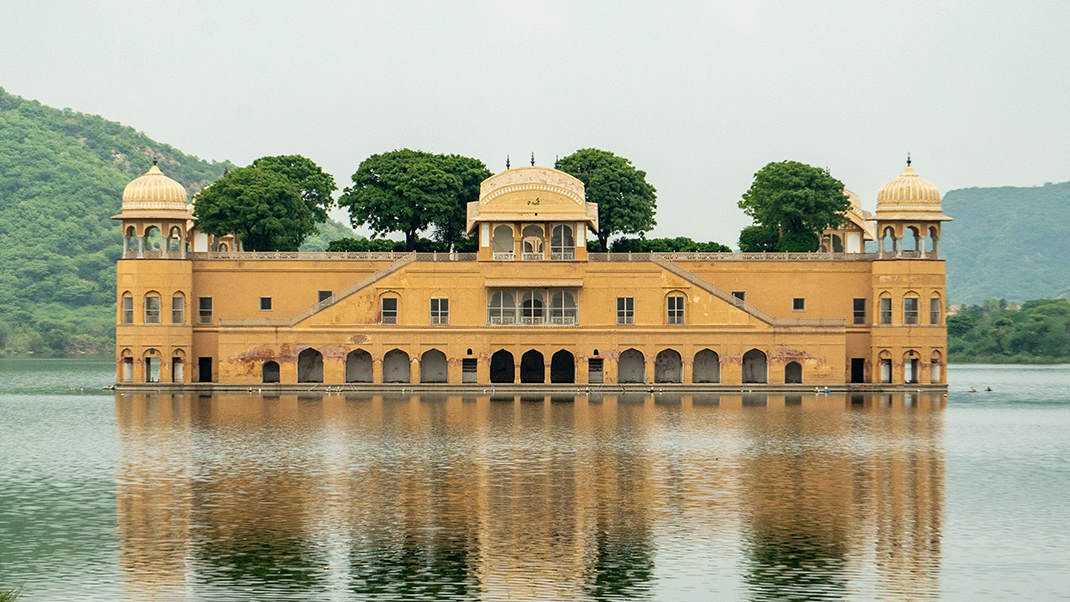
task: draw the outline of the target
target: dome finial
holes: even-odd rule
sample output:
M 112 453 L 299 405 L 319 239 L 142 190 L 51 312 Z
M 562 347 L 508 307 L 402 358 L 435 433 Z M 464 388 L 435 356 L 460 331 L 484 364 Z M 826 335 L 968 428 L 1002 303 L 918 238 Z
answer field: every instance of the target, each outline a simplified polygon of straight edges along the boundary
M 531 161 L 530 159 L 531 166 L 534 166 L 535 164 L 535 159 L 533 151 L 532 150 L 531 157 Z
M 152 162 L 153 166 L 156 166 L 158 162 L 158 158 L 154 153 L 152 160 Z
M 911 165 L 911 160 L 910 153 L 908 150 L 906 163 L 907 167 L 910 167 Z
M 506 168 L 507 170 L 510 169 L 510 158 L 508 154 L 507 153 Z

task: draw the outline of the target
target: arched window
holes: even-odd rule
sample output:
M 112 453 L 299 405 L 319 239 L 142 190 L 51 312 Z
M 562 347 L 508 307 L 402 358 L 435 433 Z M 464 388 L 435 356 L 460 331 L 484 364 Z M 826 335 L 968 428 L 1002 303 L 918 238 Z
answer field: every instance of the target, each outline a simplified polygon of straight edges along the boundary
M 280 368 L 278 362 L 270 360 L 263 363 L 262 368 L 262 383 L 280 383 Z
M 934 325 L 939 325 L 943 323 L 943 311 L 941 298 L 935 294 L 930 298 L 929 313 L 929 324 Z
M 420 383 L 446 383 L 448 379 L 447 359 L 444 353 L 436 349 L 430 349 L 421 356 L 420 363 Z
M 567 291 L 557 291 L 552 295 L 550 314 L 552 324 L 573 325 L 577 323 L 577 308 L 575 300 L 571 292 Z
M 666 324 L 685 324 L 685 310 L 686 298 L 682 292 L 671 292 L 666 297 Z
M 551 231 L 551 259 L 558 260 L 574 260 L 575 245 L 572 226 L 564 224 L 554 225 Z
M 516 314 L 515 302 L 512 293 L 508 291 L 495 291 L 491 295 L 488 307 L 488 324 L 494 325 L 499 324 L 512 324 L 515 322 Z
M 892 324 L 892 300 L 890 295 L 886 293 L 882 293 L 879 299 L 879 323 L 883 325 L 888 325 Z
M 514 257 L 514 236 L 512 228 L 507 225 L 500 225 L 495 228 L 493 232 L 492 252 L 494 260 L 512 260 Z
M 682 362 L 680 354 L 676 351 L 672 349 L 665 349 L 658 353 L 655 359 L 655 383 L 682 383 Z
M 522 259 L 527 260 L 539 260 L 543 259 L 544 251 L 544 240 L 545 234 L 542 226 L 536 225 L 528 225 L 523 228 L 522 235 Z
M 185 298 L 183 294 L 179 292 L 174 294 L 172 298 L 171 309 L 171 322 L 174 324 L 185 324 Z
M 831 237 L 832 248 L 832 252 L 837 253 L 844 253 L 844 247 L 843 242 L 840 236 L 836 234 L 832 234 Z
M 720 382 L 720 372 L 719 357 L 717 353 L 709 349 L 703 349 L 696 354 L 693 361 L 692 378 L 692 383 L 716 383 Z
M 158 292 L 153 291 L 146 294 L 144 298 L 144 323 L 149 324 L 159 324 L 161 320 L 161 298 Z
M 133 298 L 131 294 L 127 292 L 122 294 L 121 303 L 121 324 L 132 324 L 134 321 L 134 309 Z
M 543 312 L 543 296 L 541 291 L 534 290 L 524 291 L 522 298 L 521 313 L 522 323 L 527 324 L 538 324 L 543 322 L 544 313 Z
M 919 299 L 916 294 L 908 294 L 903 298 L 903 324 L 910 325 L 915 325 L 919 324 Z
M 313 348 L 307 348 L 299 353 L 297 365 L 298 377 L 297 379 L 299 383 L 323 383 L 323 358 L 321 353 L 317 350 Z

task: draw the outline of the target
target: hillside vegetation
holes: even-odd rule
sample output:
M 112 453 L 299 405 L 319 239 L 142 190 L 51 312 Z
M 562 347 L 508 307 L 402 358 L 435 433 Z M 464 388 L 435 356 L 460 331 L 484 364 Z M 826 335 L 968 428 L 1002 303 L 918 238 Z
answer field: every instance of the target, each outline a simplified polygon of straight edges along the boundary
M 1064 297 L 1070 294 L 1070 272 L 1063 244 L 1070 239 L 1070 222 L 1064 214 L 1070 203 L 1070 182 L 1033 187 L 973 188 L 948 191 L 942 202 L 944 212 L 955 220 L 944 225 L 941 249 L 947 260 L 947 290 L 951 304 L 980 304 L 991 298 L 1001 298 L 1018 302 L 1051 297 Z
M 947 319 L 949 361 L 957 363 L 1070 363 L 1070 299 L 1043 299 L 1026 302 L 1019 307 L 1004 300 L 991 299 L 980 305 L 968 305 Z

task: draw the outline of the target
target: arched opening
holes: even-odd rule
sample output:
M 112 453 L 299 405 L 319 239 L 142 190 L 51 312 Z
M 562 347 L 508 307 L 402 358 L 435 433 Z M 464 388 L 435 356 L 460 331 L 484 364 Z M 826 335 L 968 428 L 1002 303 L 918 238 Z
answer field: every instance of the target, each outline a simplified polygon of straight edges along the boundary
M 929 324 L 934 325 L 939 325 L 943 323 L 943 312 L 941 298 L 937 295 L 934 294 L 930 299 L 929 316 Z
M 262 368 L 262 383 L 280 383 L 280 368 L 279 363 L 273 360 L 270 360 L 263 363 Z
M 919 382 L 920 357 L 916 351 L 908 351 L 904 356 L 904 382 L 910 384 L 915 384 Z
M 514 256 L 515 243 L 513 231 L 511 227 L 507 225 L 500 225 L 495 228 L 493 232 L 492 251 L 494 259 L 501 260 L 512 260 Z
M 795 361 L 791 361 L 785 366 L 784 381 L 787 384 L 798 384 L 802 383 L 802 367 L 800 363 Z
M 183 236 L 181 231 L 177 226 L 173 226 L 169 231 L 166 243 L 167 243 L 166 248 L 168 252 L 179 252 L 183 250 Z
M 555 260 L 570 260 L 574 259 L 575 245 L 572 227 L 570 225 L 560 224 L 553 226 L 551 233 L 551 258 Z
M 843 241 L 840 236 L 836 234 L 832 234 L 831 237 L 832 248 L 832 252 L 837 253 L 844 253 L 844 248 Z
M 892 362 L 890 353 L 887 351 L 882 351 L 879 356 L 880 374 L 880 382 L 885 383 L 892 383 Z
M 676 351 L 672 349 L 665 349 L 658 353 L 655 359 L 655 383 L 682 383 L 682 362 L 680 354 Z
M 164 240 L 160 230 L 157 226 L 150 226 L 145 232 L 145 242 L 146 240 L 145 250 L 160 251 L 164 249 Z
M 861 233 L 852 232 L 847 234 L 847 243 L 846 252 L 851 253 L 861 253 L 863 250 Z
M 491 358 L 490 367 L 490 379 L 492 383 L 511 383 L 515 382 L 515 367 L 513 355 L 508 351 L 502 349 L 494 353 Z
M 911 226 L 905 230 L 903 240 L 903 251 L 918 251 L 921 247 L 919 230 L 915 227 Z
M 136 234 L 135 226 L 130 226 L 125 229 L 123 237 L 123 250 L 124 254 L 129 251 L 139 251 L 139 239 Z
M 628 349 L 620 354 L 618 361 L 618 366 L 617 383 L 641 383 L 645 382 L 645 359 L 643 354 L 639 351 L 635 349 Z
M 550 372 L 551 383 L 575 383 L 575 359 L 573 354 L 565 350 L 560 350 L 552 354 Z
M 125 349 L 121 352 L 120 363 L 119 381 L 126 383 L 132 383 L 134 378 L 133 371 L 133 359 L 131 349 Z
M 939 235 L 937 227 L 930 227 L 928 230 L 928 239 L 927 241 L 928 245 L 926 251 L 928 256 L 934 259 L 938 258 L 939 252 Z
M 520 367 L 520 383 L 541 383 L 545 382 L 545 368 L 543 355 L 539 352 L 535 350 L 529 350 L 522 355 Z
M 933 350 L 930 361 L 930 383 L 937 384 L 942 383 L 942 359 L 940 351 Z
M 447 359 L 444 353 L 436 349 L 427 350 L 421 357 L 420 362 L 420 383 L 446 383 L 448 379 Z
M 345 382 L 350 383 L 371 383 L 373 380 L 373 361 L 370 353 L 361 349 L 357 349 L 348 353 L 345 360 Z
M 719 357 L 717 353 L 709 349 L 703 349 L 696 354 L 693 361 L 692 380 L 693 383 L 716 383 L 720 382 L 720 370 Z
M 886 254 L 895 254 L 897 250 L 897 243 L 894 230 L 890 227 L 886 227 L 883 232 L 880 244 L 881 251 Z
M 768 381 L 767 370 L 767 358 L 765 353 L 757 349 L 751 349 L 744 354 L 742 360 L 742 383 L 765 383 Z
M 575 299 L 571 292 L 567 291 L 559 291 L 554 293 L 551 299 L 550 317 L 552 324 L 565 325 L 571 325 L 577 323 L 577 307 Z
M 171 322 L 174 324 L 185 324 L 185 296 L 181 293 L 175 293 L 172 298 L 171 309 Z
M 528 225 L 523 228 L 522 233 L 522 259 L 529 260 L 542 260 L 544 253 L 544 240 L 545 234 L 542 226 L 536 225 Z
M 144 324 L 159 324 L 161 321 L 161 297 L 159 292 L 151 291 L 144 296 Z
M 121 301 L 121 323 L 126 324 L 132 324 L 134 321 L 134 307 L 133 298 L 130 293 L 123 293 Z
M 180 384 L 184 382 L 184 375 L 185 353 L 182 349 L 176 349 L 172 351 L 171 372 L 171 382 L 173 383 Z
M 384 383 L 409 383 L 411 379 L 411 364 L 410 359 L 407 353 L 399 349 L 391 349 L 384 357 L 382 366 Z
M 323 358 L 321 353 L 317 350 L 313 348 L 307 348 L 299 353 L 298 357 L 297 368 L 298 376 L 297 381 L 300 383 L 323 383 Z
M 521 308 L 521 314 L 522 324 L 542 324 L 544 315 L 543 308 L 543 300 L 541 291 L 530 290 L 523 293 Z
M 150 349 L 145 352 L 144 358 L 145 372 L 144 376 L 146 383 L 160 383 L 160 373 L 161 361 L 159 353 L 156 349 Z

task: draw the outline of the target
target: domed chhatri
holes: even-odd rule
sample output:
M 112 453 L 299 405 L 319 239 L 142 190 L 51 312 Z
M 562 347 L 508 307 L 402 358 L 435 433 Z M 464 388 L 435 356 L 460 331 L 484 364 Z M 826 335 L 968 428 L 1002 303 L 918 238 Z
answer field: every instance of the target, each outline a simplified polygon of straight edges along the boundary
M 185 188 L 178 182 L 168 177 L 154 164 L 147 173 L 133 180 L 125 187 L 122 198 L 122 204 L 123 210 L 170 210 L 186 212 L 189 206 L 188 194 Z
M 878 219 L 917 219 L 947 221 L 951 219 L 941 214 L 941 194 L 935 185 L 918 175 L 908 163 L 903 173 L 885 184 L 878 191 L 876 215 Z

